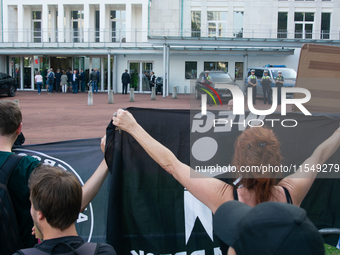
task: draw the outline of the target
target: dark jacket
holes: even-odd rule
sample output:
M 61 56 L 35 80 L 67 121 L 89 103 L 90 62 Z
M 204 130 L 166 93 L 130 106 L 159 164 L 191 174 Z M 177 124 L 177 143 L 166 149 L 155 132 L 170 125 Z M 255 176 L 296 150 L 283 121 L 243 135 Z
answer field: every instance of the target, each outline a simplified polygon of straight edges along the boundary
M 130 83 L 130 75 L 126 72 L 125 71 L 122 75 L 122 83 L 123 83 L 125 84 Z

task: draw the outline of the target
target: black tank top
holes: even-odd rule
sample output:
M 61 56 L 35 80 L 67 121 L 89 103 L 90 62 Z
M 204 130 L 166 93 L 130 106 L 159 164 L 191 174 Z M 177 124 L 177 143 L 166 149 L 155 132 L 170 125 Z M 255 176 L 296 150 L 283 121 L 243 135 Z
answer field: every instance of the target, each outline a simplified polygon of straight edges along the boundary
M 291 196 L 289 192 L 286 187 L 281 186 L 283 189 L 285 193 L 286 199 L 288 204 L 293 204 Z M 235 187 L 233 191 L 234 200 L 237 201 L 238 201 L 238 195 L 237 190 Z

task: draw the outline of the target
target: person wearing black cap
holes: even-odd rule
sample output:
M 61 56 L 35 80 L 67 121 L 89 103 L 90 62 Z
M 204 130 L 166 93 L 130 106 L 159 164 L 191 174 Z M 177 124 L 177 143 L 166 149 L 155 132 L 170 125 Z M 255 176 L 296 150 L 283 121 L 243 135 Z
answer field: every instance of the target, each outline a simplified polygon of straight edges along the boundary
M 258 80 L 256 76 L 255 75 L 255 70 L 253 69 L 251 70 L 251 74 L 248 78 L 248 87 L 252 88 L 252 97 L 254 106 L 256 104 L 256 100 L 257 90 L 256 85 L 258 84 Z
M 272 80 L 268 75 L 268 70 L 266 70 L 265 69 L 264 74 L 261 80 L 261 81 L 263 92 L 263 96 L 264 104 L 268 103 L 267 102 L 267 100 L 269 104 L 272 104 L 272 90 L 271 86 Z
M 315 255 L 320 255 L 325 253 L 324 248 L 324 243 L 321 235 L 307 216 L 305 210 L 290 204 L 275 202 L 264 202 L 253 207 L 237 201 L 230 201 L 221 205 L 217 210 L 214 216 L 214 232 L 220 240 L 221 246 L 225 245 L 229 246 L 228 255 L 232 254 L 243 255 L 259 254 L 264 255 L 270 254 L 281 255 L 296 255 L 304 254 Z

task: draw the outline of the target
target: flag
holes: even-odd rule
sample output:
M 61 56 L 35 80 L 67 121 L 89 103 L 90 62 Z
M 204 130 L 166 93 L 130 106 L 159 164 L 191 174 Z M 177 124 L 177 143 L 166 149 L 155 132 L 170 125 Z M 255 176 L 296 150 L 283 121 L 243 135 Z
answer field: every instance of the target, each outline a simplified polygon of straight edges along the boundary
M 134 255 L 171 254 L 189 255 L 208 254 L 220 254 L 219 245 L 213 233 L 211 211 L 191 194 L 148 155 L 132 136 L 125 132 L 117 130 L 111 122 L 107 128 L 107 147 L 105 157 L 112 174 L 108 206 L 107 233 L 107 242 L 115 247 L 118 254 L 130 254 Z M 217 145 L 218 149 L 212 157 L 206 160 L 209 164 L 217 162 L 221 166 L 230 164 L 232 159 L 234 143 L 237 137 L 244 129 L 241 124 L 254 119 L 261 120 L 268 126 L 272 128 L 280 141 L 283 160 L 282 165 L 300 164 L 311 155 L 315 148 L 335 131 L 339 125 L 339 115 L 331 117 L 322 115 L 312 116 L 307 116 L 297 113 L 292 113 L 285 116 L 278 114 L 273 114 L 269 116 L 255 116 L 247 112 L 244 118 L 237 116 L 233 116 L 231 112 L 223 111 L 212 111 L 208 113 L 218 118 L 234 119 L 234 125 L 207 126 L 207 116 L 201 116 L 199 112 L 191 112 L 187 110 L 168 110 L 128 108 L 140 125 L 154 138 L 172 151 L 181 162 L 192 166 L 198 162 L 201 164 L 204 160 L 193 154 L 195 143 L 203 138 L 208 140 Z M 340 210 L 339 197 L 340 181 L 333 178 L 317 179 L 301 206 L 307 210 L 308 215 L 317 227 L 340 227 L 339 216 Z M 340 158 L 339 149 L 326 163 L 339 164 Z M 216 176 L 224 181 L 231 183 L 231 178 L 223 176 Z M 204 148 L 206 153 L 211 153 L 210 148 Z

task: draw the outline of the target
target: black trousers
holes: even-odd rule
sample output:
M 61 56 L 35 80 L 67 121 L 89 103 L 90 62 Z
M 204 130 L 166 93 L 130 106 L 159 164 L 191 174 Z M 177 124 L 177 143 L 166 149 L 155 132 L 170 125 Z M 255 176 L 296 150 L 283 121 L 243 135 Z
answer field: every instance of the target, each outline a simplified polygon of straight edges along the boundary
M 272 104 L 272 90 L 270 85 L 262 85 L 263 91 L 263 97 L 264 103 L 267 103 L 267 100 L 269 104 Z
M 123 83 L 123 87 L 122 94 L 127 94 L 127 87 L 128 83 Z
M 281 90 L 282 86 L 275 86 L 277 87 L 278 95 L 278 105 L 281 105 Z

